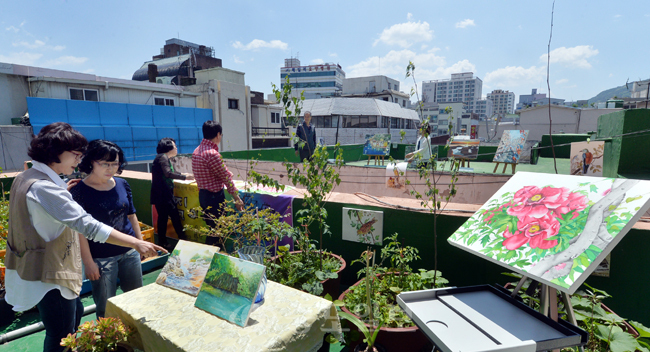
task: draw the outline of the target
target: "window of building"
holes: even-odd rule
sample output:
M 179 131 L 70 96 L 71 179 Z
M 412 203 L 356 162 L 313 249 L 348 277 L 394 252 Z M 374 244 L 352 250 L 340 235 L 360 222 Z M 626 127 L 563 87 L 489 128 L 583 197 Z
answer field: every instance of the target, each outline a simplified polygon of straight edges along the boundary
M 234 109 L 238 110 L 239 108 L 238 104 L 238 100 L 236 99 L 228 99 L 228 109 Z
M 399 128 L 400 119 L 396 118 L 391 118 L 390 120 L 391 124 L 391 128 Z
M 280 123 L 280 113 L 276 112 L 271 112 L 271 123 Z
M 70 99 L 73 100 L 98 101 L 98 90 L 92 89 L 73 88 L 69 88 L 69 91 Z
M 158 97 L 154 97 L 154 103 L 155 105 L 166 106 L 175 106 L 174 99 L 172 98 Z
M 402 102 L 402 106 L 405 107 L 406 105 L 405 101 L 406 102 L 404 99 Z

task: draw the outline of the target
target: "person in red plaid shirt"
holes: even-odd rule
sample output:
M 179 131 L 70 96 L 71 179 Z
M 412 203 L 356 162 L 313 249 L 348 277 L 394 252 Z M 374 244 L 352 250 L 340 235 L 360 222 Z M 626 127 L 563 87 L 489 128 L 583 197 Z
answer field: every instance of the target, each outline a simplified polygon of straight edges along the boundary
M 204 137 L 199 146 L 194 150 L 192 158 L 192 165 L 193 173 L 199 189 L 199 202 L 204 212 L 213 215 L 205 218 L 206 224 L 213 228 L 215 224 L 214 220 L 222 215 L 225 205 L 225 197 L 224 188 L 226 188 L 235 201 L 236 209 L 242 212 L 243 208 L 243 203 L 232 180 L 233 175 L 227 168 L 224 163 L 218 150 L 218 146 L 223 136 L 222 131 L 222 127 L 214 121 L 207 121 L 202 125 L 203 137 Z M 224 245 L 220 238 L 216 237 L 206 237 L 206 244 L 216 245 L 224 249 Z

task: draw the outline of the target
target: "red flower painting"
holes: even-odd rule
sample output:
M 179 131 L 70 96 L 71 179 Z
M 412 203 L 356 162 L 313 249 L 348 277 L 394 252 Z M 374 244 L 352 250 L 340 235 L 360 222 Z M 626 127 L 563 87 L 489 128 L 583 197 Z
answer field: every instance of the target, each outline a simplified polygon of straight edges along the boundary
M 506 238 L 502 244 L 509 250 L 515 250 L 528 243 L 530 247 L 534 248 L 547 249 L 554 247 L 559 242 L 556 240 L 548 240 L 548 238 L 556 235 L 560 229 L 560 225 L 557 219 L 549 214 L 539 218 L 527 216 L 521 217 L 517 221 L 517 228 L 512 234 L 507 228 L 503 235 Z

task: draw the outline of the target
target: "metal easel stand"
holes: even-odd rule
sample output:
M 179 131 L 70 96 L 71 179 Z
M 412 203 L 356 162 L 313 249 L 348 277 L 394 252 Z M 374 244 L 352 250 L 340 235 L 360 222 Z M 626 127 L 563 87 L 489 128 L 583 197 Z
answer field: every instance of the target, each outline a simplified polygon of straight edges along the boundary
M 557 290 L 545 284 L 541 284 L 540 293 L 540 313 L 552 319 L 557 322 L 558 320 L 558 311 Z M 565 292 L 561 292 L 561 299 L 566 311 L 567 319 L 573 326 L 578 326 L 574 311 L 571 302 L 569 295 Z M 523 276 L 513 291 L 511 295 L 514 298 L 523 286 L 528 277 Z M 578 346 L 579 352 L 584 352 L 583 346 Z M 561 350 L 554 350 L 554 352 L 558 352 Z

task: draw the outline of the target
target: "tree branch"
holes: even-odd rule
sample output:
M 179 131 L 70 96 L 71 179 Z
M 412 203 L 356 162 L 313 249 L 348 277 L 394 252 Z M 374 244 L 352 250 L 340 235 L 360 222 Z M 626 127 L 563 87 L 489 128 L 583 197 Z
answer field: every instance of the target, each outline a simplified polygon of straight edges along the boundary
M 624 199 L 627 192 L 639 182 L 638 180 L 624 180 L 619 186 L 613 187 L 609 193 L 590 208 L 586 223 L 582 232 L 572 240 L 572 244 L 568 248 L 561 252 L 544 258 L 537 263 L 530 269 L 528 273 L 545 279 L 553 274 L 546 275 L 547 271 L 562 263 L 571 262 L 586 250 L 597 239 L 604 240 L 605 236 L 600 236 L 601 229 L 605 230 L 603 224 L 604 219 L 611 213 L 610 206 L 616 208 Z M 606 246 L 610 242 L 598 244 Z

